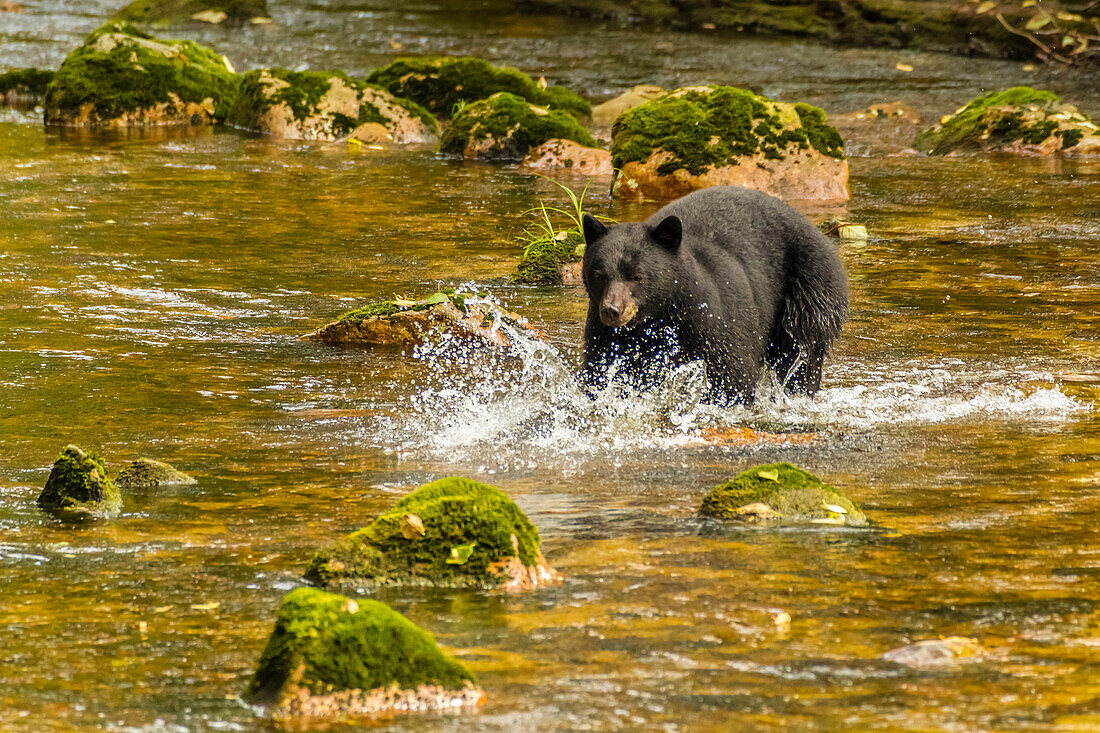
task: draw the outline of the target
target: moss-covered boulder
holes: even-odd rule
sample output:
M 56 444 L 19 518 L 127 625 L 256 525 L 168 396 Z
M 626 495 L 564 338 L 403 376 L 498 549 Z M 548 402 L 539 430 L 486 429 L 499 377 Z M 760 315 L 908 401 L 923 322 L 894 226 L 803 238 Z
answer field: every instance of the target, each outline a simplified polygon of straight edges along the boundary
M 266 0 L 135 0 L 115 13 L 115 20 L 148 26 L 161 27 L 192 23 L 236 25 L 271 22 Z
M 758 189 L 788 200 L 843 201 L 848 199 L 848 167 L 839 133 L 826 123 L 823 110 L 809 105 L 775 102 L 746 90 L 724 86 L 682 88 L 629 110 L 617 119 L 612 130 L 612 164 L 621 171 L 613 187 L 618 196 L 660 199 L 672 199 L 698 189 L 719 185 L 733 185 Z
M 367 588 L 383 585 L 425 585 L 449 587 L 502 588 L 510 590 L 522 590 L 560 582 L 560 575 L 547 564 L 539 548 L 539 532 L 514 502 L 496 488 L 467 479 L 452 477 L 429 483 L 412 492 L 368 526 L 341 539 L 333 550 L 316 554 L 305 573 L 306 580 L 319 585 Z
M 485 696 L 475 685 L 475 675 L 460 662 L 442 652 L 430 634 L 384 604 L 373 600 L 355 600 L 314 588 L 298 588 L 285 596 L 278 609 L 274 629 L 242 697 L 250 703 L 270 707 L 277 715 L 318 717 L 452 709 L 481 702 Z
M 86 452 L 72 444 L 63 448 L 53 466 L 43 490 L 37 499 L 38 507 L 64 517 L 70 516 L 76 518 L 92 515 L 106 515 L 118 513 L 122 506 L 121 495 L 118 488 L 107 472 L 104 461 L 97 455 Z
M 595 142 L 586 130 L 568 113 L 536 106 L 515 95 L 502 92 L 466 106 L 455 115 L 442 137 L 440 149 L 444 153 L 460 155 L 466 158 L 493 161 L 520 161 L 533 149 L 553 139 L 571 140 L 587 147 L 595 147 Z
M 564 230 L 557 233 L 527 240 L 513 281 L 520 284 L 543 285 L 575 285 L 581 283 L 581 261 L 584 252 L 585 242 L 583 233 L 576 230 Z
M 114 481 L 121 488 L 142 488 L 162 486 L 196 485 L 197 481 L 192 477 L 178 470 L 166 463 L 152 459 L 142 458 L 133 461 L 115 476 Z
M 385 90 L 351 78 L 339 71 L 313 72 L 296 72 L 283 69 L 260 69 L 243 74 L 239 94 L 227 117 L 227 123 L 233 126 L 283 139 L 334 140 L 355 135 L 358 130 L 381 128 L 381 135 L 394 144 L 436 144 L 438 127 L 435 118 L 416 103 L 395 97 Z M 371 142 L 379 136 L 372 134 Z
M 521 163 L 521 167 L 552 173 L 566 173 L 579 176 L 610 176 L 613 172 L 610 153 L 605 149 L 588 147 L 569 140 L 553 139 L 529 151 Z
M 547 87 L 535 81 L 529 76 L 513 68 L 495 66 L 482 59 L 474 57 L 426 57 L 422 58 L 402 58 L 369 74 L 367 82 L 381 86 L 395 95 L 408 98 L 420 104 L 442 119 L 450 119 L 463 104 L 487 98 L 499 92 L 507 92 L 538 106 L 562 111 L 577 117 L 587 117 L 591 111 L 589 103 L 570 90 L 560 87 Z
M 743 472 L 732 481 L 714 488 L 705 498 L 700 509 L 700 515 L 753 523 L 766 521 L 795 522 L 864 526 L 868 522 L 863 512 L 837 489 L 825 483 L 818 477 L 786 463 L 756 466 Z
M 25 68 L 11 71 L 0 75 L 0 106 L 25 107 L 38 104 L 44 96 L 46 88 L 55 75 L 55 71 L 33 68 Z
M 1053 93 L 1025 87 L 1015 87 L 1002 91 L 989 93 L 972 101 L 954 113 L 943 118 L 940 124 L 921 133 L 914 141 L 915 148 L 933 155 L 942 155 L 958 151 L 1001 152 L 1037 156 L 1065 155 L 1070 156 L 1085 156 L 1100 155 L 1100 138 L 1097 126 L 1073 105 L 1065 104 Z
M 165 41 L 156 39 L 127 24 L 110 23 L 91 33 L 83 45 L 69 54 L 46 89 L 44 103 L 46 124 L 71 127 L 120 127 L 154 125 L 198 125 L 213 124 L 222 120 L 237 92 L 238 78 L 224 57 L 191 41 Z
M 445 289 L 421 300 L 396 299 L 371 303 L 344 314 L 337 320 L 303 336 L 304 340 L 315 341 L 331 345 L 405 346 L 425 343 L 435 335 L 446 334 L 465 341 L 481 343 L 495 347 L 503 347 L 512 343 L 514 328 L 530 338 L 544 339 L 543 335 L 524 318 L 502 308 L 490 300 L 471 294 Z

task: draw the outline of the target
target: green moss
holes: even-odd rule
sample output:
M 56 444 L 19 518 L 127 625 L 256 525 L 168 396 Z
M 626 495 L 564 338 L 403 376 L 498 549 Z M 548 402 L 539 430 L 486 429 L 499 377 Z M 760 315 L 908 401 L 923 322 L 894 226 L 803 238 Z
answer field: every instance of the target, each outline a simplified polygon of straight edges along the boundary
M 596 144 L 588 132 L 569 114 L 559 111 L 535 111 L 526 100 L 508 93 L 498 93 L 489 98 L 465 106 L 453 119 L 451 124 L 442 136 L 440 150 L 445 153 L 461 155 L 471 141 L 492 140 L 493 144 L 479 154 L 482 158 L 500 160 L 520 160 L 531 149 L 553 139 L 567 139 L 591 147 Z
M 298 588 L 286 595 L 279 606 L 274 629 L 244 693 L 244 699 L 257 704 L 278 704 L 302 688 L 315 695 L 353 689 L 368 690 L 395 684 L 404 689 L 414 689 L 421 685 L 438 685 L 448 689 L 461 689 L 466 681 L 476 681 L 473 673 L 457 660 L 443 654 L 430 634 L 384 604 L 371 600 L 355 600 L 314 588 Z
M 563 265 L 581 260 L 580 252 L 583 252 L 584 236 L 581 231 L 567 230 L 563 238 L 548 236 L 529 241 L 525 247 L 513 281 L 522 284 L 561 285 L 563 281 L 562 272 Z
M 382 86 L 397 96 L 407 98 L 426 108 L 438 117 L 450 119 L 457 105 L 487 98 L 498 92 L 508 92 L 537 105 L 560 110 L 579 117 L 590 116 L 591 110 L 589 103 L 570 90 L 559 87 L 542 88 L 530 77 L 513 68 L 493 66 L 483 59 L 473 57 L 428 57 L 424 58 L 402 58 L 381 69 L 376 70 L 369 75 L 367 81 Z
M 44 488 L 37 500 L 37 504 L 44 509 L 65 512 L 116 513 L 121 510 L 122 500 L 117 486 L 108 475 L 103 459 L 93 453 L 87 453 L 75 445 L 68 445 L 62 449 L 52 468 Z
M 225 24 L 243 24 L 257 17 L 265 18 L 269 16 L 266 0 L 135 0 L 116 12 L 114 19 L 126 22 L 164 26 L 191 22 L 194 15 L 206 11 L 226 12 Z
M 963 108 L 937 126 L 921 133 L 913 143 L 916 148 L 934 155 L 940 155 L 957 150 L 993 148 L 1019 141 L 1029 144 L 1040 144 L 1058 129 L 1058 122 L 1046 117 L 1057 112 L 1061 104 L 1059 97 L 1053 93 L 1021 86 L 1002 91 L 989 93 L 970 102 Z M 1035 112 L 1039 112 L 1042 117 L 1037 120 Z
M 195 479 L 179 471 L 167 463 L 145 458 L 141 458 L 133 461 L 116 476 L 114 480 L 117 485 L 124 488 L 137 488 L 167 485 L 192 485 L 198 483 Z
M 0 75 L 0 96 L 14 90 L 21 94 L 36 97 L 42 97 L 45 93 L 46 88 L 55 75 L 55 71 L 33 68 L 25 68 L 11 71 Z
M 420 311 L 448 301 L 465 314 L 465 294 L 457 294 L 453 288 L 444 288 L 425 299 L 416 301 L 404 301 L 398 302 L 390 300 L 373 302 L 342 314 L 337 321 L 354 320 L 359 321 L 378 316 L 386 316 L 407 310 Z
M 517 555 L 526 567 L 537 563 L 539 543 L 538 531 L 514 502 L 496 488 L 467 479 L 452 477 L 430 483 L 409 494 L 368 526 L 343 538 L 332 552 L 317 553 L 305 574 L 306 579 L 316 584 L 426 584 L 446 586 L 492 587 L 500 583 L 490 568 L 492 563 Z M 418 516 L 425 530 L 422 537 L 407 539 L 402 532 L 401 521 L 406 514 Z M 450 562 L 452 549 L 471 545 L 475 546 L 468 560 L 461 564 Z
M 78 113 L 86 103 L 94 106 L 93 121 L 109 121 L 131 112 L 170 102 L 173 94 L 183 102 L 201 103 L 211 98 L 216 107 L 227 105 L 237 95 L 238 77 L 229 71 L 220 54 L 189 41 L 159 41 L 127 24 L 109 23 L 88 36 L 84 45 L 70 53 L 46 89 L 44 104 L 47 109 L 47 122 Z M 97 43 L 107 35 L 113 36 L 114 45 L 107 51 L 98 50 Z
M 785 462 L 755 467 L 741 473 L 732 481 L 716 487 L 705 498 L 700 509 L 701 515 L 729 519 L 738 517 L 738 509 L 758 502 L 766 504 L 777 513 L 777 519 L 800 521 L 819 519 L 843 520 L 846 525 L 866 525 L 866 518 L 857 506 L 835 488 L 825 483 L 818 477 Z M 844 512 L 831 511 L 826 504 L 842 507 Z
M 1084 136 L 1084 132 L 1082 130 L 1074 129 L 1070 129 L 1066 130 L 1061 130 L 1057 132 L 1063 139 L 1062 149 L 1067 149 L 1071 148 L 1078 144 Z
M 663 96 L 627 111 L 616 120 L 612 130 L 612 165 L 618 169 L 630 162 L 645 162 L 660 148 L 673 156 L 659 167 L 658 172 L 664 176 L 682 168 L 694 175 L 700 175 L 711 169 L 736 164 L 740 158 L 761 155 L 768 159 L 782 160 L 790 152 L 807 149 L 812 146 L 830 157 L 843 158 L 843 142 L 835 129 L 827 125 L 822 110 L 808 105 L 795 105 L 799 126 L 772 101 L 743 89 L 714 85 L 707 91 L 692 90 Z

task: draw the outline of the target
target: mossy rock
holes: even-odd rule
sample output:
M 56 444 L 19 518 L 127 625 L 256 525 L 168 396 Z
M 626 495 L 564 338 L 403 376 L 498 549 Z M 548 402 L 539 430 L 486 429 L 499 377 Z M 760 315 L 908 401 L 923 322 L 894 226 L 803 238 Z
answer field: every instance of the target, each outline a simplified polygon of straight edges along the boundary
M 122 499 L 118 487 L 108 474 L 103 459 L 93 453 L 87 453 L 75 445 L 68 445 L 62 449 L 52 468 L 44 488 L 36 502 L 40 508 L 65 518 L 81 518 L 93 515 L 108 515 L 118 513 L 122 507 Z
M 131 25 L 114 22 L 99 28 L 87 37 L 84 44 L 69 54 L 46 89 L 44 103 L 46 124 L 73 127 L 120 127 L 154 125 L 212 125 L 222 120 L 237 92 L 238 78 L 224 58 L 215 52 L 190 41 L 162 41 L 142 32 Z
M 448 334 L 460 340 L 483 343 L 495 347 L 511 345 L 513 337 L 503 325 L 520 331 L 530 338 L 544 339 L 543 335 L 523 317 L 502 308 L 488 300 L 468 293 L 457 293 L 452 289 L 444 289 L 422 300 L 390 300 L 374 302 L 341 315 L 337 320 L 303 336 L 304 340 L 321 342 L 330 345 L 402 346 L 424 344 L 435 334 Z
M 197 484 L 197 480 L 166 463 L 152 459 L 141 458 L 133 461 L 114 478 L 115 483 L 121 488 L 142 488 L 160 486 L 185 485 L 192 485 Z
M 452 477 L 426 484 L 408 495 L 367 527 L 342 538 L 333 551 L 317 553 L 308 567 L 304 578 L 318 585 L 363 588 L 391 585 L 524 589 L 559 582 L 561 577 L 547 565 L 540 551 L 538 531 L 518 506 L 498 489 L 468 479 Z
M 715 185 L 737 185 L 760 189 L 786 199 L 847 200 L 847 168 L 840 133 L 826 123 L 824 111 L 811 105 L 777 102 L 743 89 L 725 86 L 683 88 L 625 111 L 615 122 L 612 129 L 612 165 L 622 171 L 615 181 L 616 194 L 656 198 L 670 198 Z
M 364 707 L 373 699 L 383 702 L 393 686 L 412 695 L 392 695 L 394 704 L 412 699 L 437 697 L 440 691 L 450 691 L 450 703 L 467 698 L 476 703 L 483 695 L 473 687 L 475 675 L 459 661 L 441 652 L 432 636 L 383 603 L 371 600 L 356 600 L 314 588 L 297 588 L 285 596 L 278 608 L 275 627 L 242 697 L 250 703 L 272 707 L 276 712 L 311 716 L 380 712 L 385 709 Z
M 297 72 L 284 69 L 258 69 L 243 75 L 238 96 L 231 108 L 226 121 L 229 125 L 283 139 L 335 140 L 346 137 L 367 126 L 381 126 L 387 139 L 397 144 L 421 143 L 435 144 L 439 127 L 433 115 L 413 101 L 396 97 L 383 89 L 352 78 L 339 71 L 313 71 Z
M 542 87 L 529 76 L 513 68 L 495 66 L 479 57 L 426 57 L 422 58 L 401 58 L 369 75 L 366 81 L 382 86 L 395 95 L 408 98 L 420 104 L 442 119 L 450 119 L 463 104 L 485 99 L 499 92 L 507 92 L 539 106 L 563 111 L 576 117 L 586 117 L 592 112 L 589 103 L 574 92 L 561 87 Z
M 857 526 L 865 526 L 868 520 L 860 509 L 837 489 L 825 483 L 818 477 L 786 463 L 757 466 L 741 473 L 732 481 L 716 487 L 704 498 L 700 511 L 700 515 L 749 522 L 772 521 L 785 522 L 805 522 Z
M 25 68 L 11 71 L 0 75 L 0 106 L 5 105 L 16 107 L 32 106 L 40 102 L 44 95 L 46 88 L 55 75 L 55 71 L 33 68 Z
M 583 233 L 575 230 L 564 230 L 556 236 L 547 236 L 527 242 L 513 279 L 514 283 L 537 285 L 564 285 L 569 278 L 569 284 L 574 284 L 571 265 L 580 262 L 584 253 L 585 242 Z
M 1100 155 L 1100 139 L 1097 126 L 1074 106 L 1062 103 L 1061 99 L 1051 92 L 1022 86 L 987 94 L 970 102 L 951 115 L 944 117 L 940 124 L 921 133 L 914 141 L 914 147 L 932 155 L 943 155 L 958 151 L 1004 152 L 1026 155 Z
M 464 107 L 452 120 L 442 137 L 440 149 L 444 153 L 462 155 L 466 158 L 496 161 L 520 161 L 533 149 L 552 139 L 571 140 L 587 147 L 595 147 L 595 142 L 584 128 L 569 113 L 538 107 L 517 96 L 502 92 Z
M 119 21 L 156 27 L 164 27 L 199 22 L 216 24 L 237 25 L 270 21 L 266 0 L 135 0 L 116 12 L 114 18 Z

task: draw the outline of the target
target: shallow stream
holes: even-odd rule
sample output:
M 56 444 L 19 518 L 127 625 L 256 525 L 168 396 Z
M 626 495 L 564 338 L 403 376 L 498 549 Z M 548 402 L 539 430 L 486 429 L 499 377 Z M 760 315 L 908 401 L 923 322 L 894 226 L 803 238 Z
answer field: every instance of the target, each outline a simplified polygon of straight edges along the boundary
M 809 215 L 842 214 L 867 226 L 871 240 L 841 248 L 851 277 L 853 312 L 815 400 L 780 398 L 764 388 L 756 408 L 720 411 L 696 404 L 691 373 L 647 399 L 586 402 L 572 386 L 585 304 L 583 291 L 509 286 L 529 208 L 561 196 L 553 183 L 510 167 L 463 164 L 427 152 L 353 153 L 342 147 L 270 142 L 226 131 L 160 139 L 81 138 L 45 132 L 33 114 L 0 109 L 0 714 L 0 731 L 278 731 L 236 700 L 270 631 L 277 601 L 296 584 L 309 557 L 423 482 L 463 474 L 503 488 L 540 527 L 548 560 L 568 577 L 563 586 L 522 596 L 472 592 L 387 591 L 382 596 L 474 667 L 489 698 L 479 713 L 383 721 L 392 730 L 1084 730 L 1100 722 L 1100 163 L 896 156 L 878 132 L 851 138 L 851 204 Z M 1024 82 L 1053 89 L 1097 115 L 1100 80 L 1083 74 L 1025 71 L 1020 64 L 907 52 L 831 49 L 789 41 L 659 33 L 447 3 L 270 2 L 276 26 L 189 35 L 227 54 L 238 69 L 268 64 L 365 72 L 400 53 L 477 53 L 602 99 L 637 84 L 733 83 L 841 113 L 901 98 L 930 123 L 983 91 Z M 325 348 L 297 338 L 359 302 L 471 282 L 542 326 L 551 344 L 489 361 L 445 345 L 408 352 Z M 874 526 L 865 530 L 729 528 L 694 516 L 705 492 L 749 466 L 781 459 L 817 472 L 861 503 Z M 115 467 L 140 455 L 166 460 L 200 479 L 196 487 L 131 492 L 123 517 L 74 529 L 39 513 L 34 504 L 57 450 L 69 441 L 102 452 Z M 0 14 L 0 64 L 54 66 L 115 4 L 25 0 L 26 14 Z M 950 635 L 976 638 L 984 650 L 975 660 L 932 672 L 906 668 L 879 657 L 911 641 Z M 812 445 L 738 449 L 690 444 L 696 428 L 741 424 L 821 435 Z M 647 215 L 656 205 L 612 203 L 603 184 L 589 190 L 591 209 L 623 220 Z

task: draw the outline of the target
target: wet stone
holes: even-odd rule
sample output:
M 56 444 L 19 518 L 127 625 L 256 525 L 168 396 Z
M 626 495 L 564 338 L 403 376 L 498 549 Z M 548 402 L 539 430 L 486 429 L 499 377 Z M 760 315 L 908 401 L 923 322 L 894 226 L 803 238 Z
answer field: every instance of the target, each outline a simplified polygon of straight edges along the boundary
M 465 106 L 452 119 L 441 140 L 440 152 L 488 161 L 522 161 L 531 150 L 553 140 L 567 140 L 591 148 L 595 146 L 595 141 L 573 116 L 565 112 L 535 105 L 511 93 L 502 92 Z
M 65 518 L 78 519 L 91 516 L 116 514 L 121 510 L 122 500 L 118 487 L 108 474 L 103 460 L 94 453 L 87 453 L 77 446 L 69 445 L 62 449 L 52 468 L 44 488 L 36 502 L 40 508 Z
M 119 487 L 126 488 L 142 488 L 147 487 L 197 484 L 197 480 L 166 463 L 152 459 L 140 458 L 133 461 L 118 473 L 114 480 Z
M 157 27 L 195 23 L 221 24 L 228 25 L 259 24 L 270 20 L 266 0 L 134 0 L 116 13 L 115 18 L 121 21 Z
M 299 717 L 322 717 L 450 710 L 480 704 L 485 699 L 472 672 L 457 660 L 441 652 L 433 637 L 381 602 L 364 599 L 355 599 L 313 588 L 298 588 L 284 597 L 278 609 L 275 626 L 242 698 L 250 703 L 265 706 L 276 716 Z
M 496 488 L 467 479 L 452 477 L 429 483 L 412 492 L 368 526 L 341 539 L 333 550 L 317 553 L 304 574 L 313 584 L 357 589 L 391 585 L 491 588 L 519 591 L 559 583 L 562 577 L 548 565 L 539 548 L 539 532 L 514 502 Z
M 785 462 L 755 467 L 743 472 L 732 481 L 714 488 L 704 499 L 700 511 L 700 515 L 749 523 L 757 523 L 770 521 L 857 526 L 865 526 L 868 520 L 861 510 L 837 489 L 825 483 L 818 477 Z

